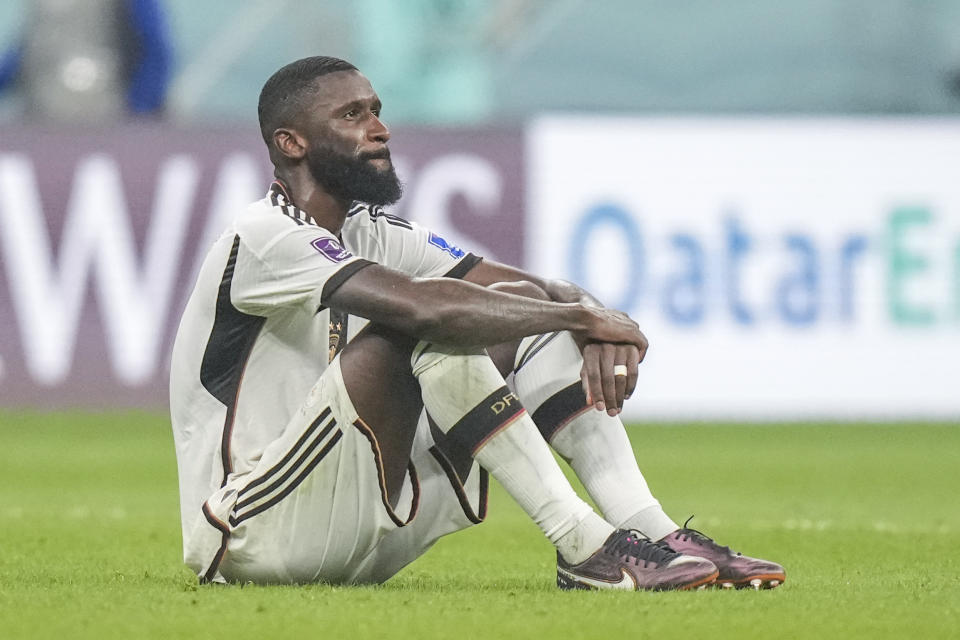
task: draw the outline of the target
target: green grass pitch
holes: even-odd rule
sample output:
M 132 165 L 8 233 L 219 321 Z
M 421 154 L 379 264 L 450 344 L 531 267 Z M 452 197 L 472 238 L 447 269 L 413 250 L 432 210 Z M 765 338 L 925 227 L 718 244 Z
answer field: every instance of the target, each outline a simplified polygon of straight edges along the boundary
M 181 564 L 175 463 L 168 423 L 163 415 L 2 412 L 0 426 L 0 638 L 161 638 L 186 637 L 273 638 L 559 638 L 931 638 L 960 637 L 960 424 L 671 425 L 633 426 L 628 430 L 652 488 L 675 519 L 698 514 L 692 525 L 741 550 L 782 562 L 787 569 L 787 584 L 773 591 L 709 591 L 685 593 L 567 593 L 556 591 L 553 549 L 499 487 L 494 487 L 487 523 L 448 538 L 385 585 L 377 587 L 201 587 Z

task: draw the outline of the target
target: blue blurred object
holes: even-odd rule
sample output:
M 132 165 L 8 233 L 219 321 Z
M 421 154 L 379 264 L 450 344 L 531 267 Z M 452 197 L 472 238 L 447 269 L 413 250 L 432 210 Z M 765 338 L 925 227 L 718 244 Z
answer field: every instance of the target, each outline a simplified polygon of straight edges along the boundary
M 0 52 L 26 40 L 18 24 L 41 5 L 58 5 L 52 21 L 66 10 L 90 12 L 107 3 L 124 8 L 127 51 L 112 91 L 122 112 L 163 114 L 180 122 L 254 122 L 258 90 L 273 71 L 296 58 L 319 54 L 339 56 L 359 65 L 381 95 L 389 124 L 516 124 L 545 111 L 635 114 L 958 114 L 960 107 L 960 4 L 957 0 L 793 0 L 782 3 L 758 3 L 754 0 L 659 2 L 652 0 L 429 0 L 310 0 L 90 0 L 68 3 L 51 0 L 0 1 Z M 10 51 L 3 59 L 0 84 L 11 85 L 19 64 L 21 81 L 34 57 L 28 47 L 20 57 Z M 82 34 L 65 19 L 58 33 L 39 40 L 57 47 Z M 18 110 L 11 97 L 0 101 L 0 116 L 38 113 L 29 104 Z M 21 83 L 16 96 L 28 96 L 28 85 Z M 45 74 L 51 84 L 57 74 Z
M 151 113 L 159 110 L 163 107 L 170 74 L 171 56 L 167 26 L 162 6 L 158 0 L 127 0 L 126 5 L 128 24 L 135 37 L 134 43 L 136 50 L 128 79 L 127 106 L 132 113 Z
M 22 49 L 18 46 L 5 52 L 0 60 L 0 91 L 5 88 L 15 80 L 22 61 Z
M 122 0 L 119 6 L 119 36 L 117 40 L 117 49 L 125 70 L 126 104 L 128 111 L 133 114 L 149 114 L 159 112 L 164 106 L 171 70 L 171 50 L 165 12 L 160 0 Z M 22 41 L 5 52 L 0 60 L 0 91 L 13 86 L 24 71 L 25 46 Z

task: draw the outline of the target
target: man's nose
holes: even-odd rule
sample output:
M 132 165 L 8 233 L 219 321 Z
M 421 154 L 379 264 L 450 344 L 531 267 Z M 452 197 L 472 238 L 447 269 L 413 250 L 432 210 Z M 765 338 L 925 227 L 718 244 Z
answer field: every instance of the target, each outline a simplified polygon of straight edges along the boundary
M 390 138 L 390 132 L 384 123 L 375 115 L 373 115 L 370 129 L 368 131 L 368 137 L 372 140 L 383 143 L 386 143 Z

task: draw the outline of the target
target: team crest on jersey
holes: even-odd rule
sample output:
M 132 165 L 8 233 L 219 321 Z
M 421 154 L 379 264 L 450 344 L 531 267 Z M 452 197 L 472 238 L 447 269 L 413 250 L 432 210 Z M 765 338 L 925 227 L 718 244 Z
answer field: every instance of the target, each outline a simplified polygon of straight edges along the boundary
M 352 257 L 352 254 L 333 238 L 325 237 L 321 237 L 312 241 L 311 245 L 326 258 L 333 262 L 341 262 Z
M 460 258 L 466 253 L 457 246 L 447 242 L 446 240 L 436 234 L 431 232 L 429 238 L 429 243 L 448 253 L 455 258 Z

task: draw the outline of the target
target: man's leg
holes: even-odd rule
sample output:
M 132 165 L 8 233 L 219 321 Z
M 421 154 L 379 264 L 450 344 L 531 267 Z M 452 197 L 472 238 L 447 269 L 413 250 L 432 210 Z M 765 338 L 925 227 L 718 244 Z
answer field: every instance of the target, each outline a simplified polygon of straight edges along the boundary
M 416 342 L 385 328 L 369 326 L 340 354 L 344 383 L 361 419 L 375 436 L 383 462 L 386 489 L 391 503 L 395 504 L 407 469 L 422 398 L 432 419 L 445 434 L 457 427 L 453 436 L 471 439 L 470 455 L 498 479 L 564 555 L 582 560 L 598 549 L 614 529 L 577 496 L 556 464 L 529 417 L 512 394 L 483 351 L 472 353 L 425 344 L 416 352 L 412 371 L 410 357 Z M 497 402 L 504 405 L 497 414 L 487 406 Z
M 665 513 L 651 492 L 634 456 L 632 448 L 620 419 L 588 407 L 580 381 L 581 355 L 569 334 L 560 332 L 525 338 L 517 343 L 498 345 L 487 350 L 503 376 L 513 373 L 513 386 L 518 396 L 531 413 L 544 439 L 570 464 L 607 521 L 620 528 L 635 529 L 655 541 L 680 528 Z M 522 296 L 548 299 L 546 293 L 528 281 L 492 285 L 496 289 Z
M 534 521 L 563 556 L 579 563 L 599 548 L 614 529 L 578 497 L 562 473 L 519 400 L 507 388 L 504 381 L 487 355 L 481 351 L 471 352 L 423 344 L 413 355 L 413 372 L 420 383 L 428 414 L 449 442 L 449 448 L 472 457 L 495 477 Z
M 397 392 L 408 395 L 419 386 L 424 405 L 436 427 L 443 432 L 447 450 L 456 455 L 468 454 L 489 471 L 505 488 L 556 547 L 566 566 L 573 567 L 587 563 L 586 572 L 597 565 L 596 555 L 614 536 L 614 528 L 582 501 L 570 487 L 529 415 L 509 389 L 490 358 L 483 351 L 473 352 L 420 343 L 413 351 L 409 374 L 401 359 L 410 348 L 410 341 L 387 330 L 371 327 L 351 343 L 341 356 L 344 380 L 360 418 L 376 437 L 383 459 L 388 493 L 400 486 L 409 458 L 414 435 L 407 427 L 420 406 L 408 398 L 398 403 Z M 637 555 L 644 563 L 633 562 L 635 575 L 629 582 L 629 587 L 678 588 L 698 585 L 715 577 L 715 569 L 710 562 L 690 562 L 633 540 L 613 559 L 601 558 L 602 570 L 613 569 L 619 586 L 627 586 L 618 567 Z M 397 435 L 397 417 L 403 416 L 403 435 Z M 390 393 L 383 393 L 383 380 L 389 380 Z M 358 346 L 365 346 L 363 353 L 357 353 Z M 637 569 L 641 563 L 648 572 Z
M 635 458 L 632 447 L 620 418 L 597 410 L 587 404 L 580 380 L 581 359 L 578 348 L 569 334 L 561 333 L 523 341 L 515 362 L 514 385 L 518 395 L 530 407 L 541 434 L 571 466 L 607 520 L 618 527 L 636 529 L 655 541 L 680 528 L 664 512 L 659 502 L 652 494 Z
M 467 353 L 420 344 L 412 359 L 407 358 L 410 342 L 374 327 L 353 340 L 322 377 L 280 439 L 268 446 L 254 471 L 227 484 L 204 505 L 208 522 L 223 534 L 221 574 L 229 580 L 280 582 L 322 580 L 350 582 L 379 574 L 363 573 L 364 563 L 386 536 L 407 524 L 416 512 L 417 494 L 404 491 L 403 469 L 416 481 L 409 464 L 419 404 L 409 397 L 418 382 L 426 408 L 455 448 L 465 450 L 490 471 L 538 524 L 576 575 L 615 575 L 608 588 L 685 588 L 712 580 L 716 573 L 713 564 L 676 560 L 683 557 L 617 533 L 573 492 L 526 412 L 504 386 L 504 381 L 485 352 Z M 217 558 L 207 573 L 212 577 L 221 561 Z
M 752 586 L 775 587 L 784 581 L 784 569 L 778 564 L 745 556 L 718 545 L 699 532 L 678 525 L 667 516 L 649 488 L 638 465 L 621 420 L 588 406 L 580 381 L 581 358 L 579 350 L 569 334 L 561 333 L 525 338 L 519 345 L 512 361 L 515 392 L 530 410 L 543 437 L 571 466 L 606 519 L 617 527 L 637 530 L 651 539 L 664 541 L 678 552 L 710 559 L 720 570 L 718 583 L 731 586 Z M 508 348 L 492 353 L 502 368 L 512 349 Z
M 564 556 L 579 563 L 599 548 L 614 529 L 577 496 L 556 464 L 529 417 L 483 351 L 472 353 L 423 344 L 416 354 L 412 371 L 410 357 L 416 342 L 383 327 L 370 326 L 340 354 L 344 383 L 361 419 L 374 435 L 382 458 L 387 492 L 390 502 L 395 505 L 407 469 L 422 398 L 432 419 L 441 430 L 464 442 L 464 449 L 501 482 Z
M 389 503 L 396 506 L 406 473 L 419 417 L 423 407 L 419 385 L 410 372 L 410 356 L 418 341 L 386 328 L 369 324 L 339 355 L 342 374 L 347 392 L 362 421 L 374 436 L 381 456 L 385 487 Z
M 273 583 L 327 581 L 356 582 L 356 570 L 377 547 L 384 536 L 408 523 L 418 511 L 417 478 L 408 463 L 422 405 L 419 386 L 410 374 L 409 356 L 415 342 L 373 325 L 352 341 L 316 382 L 279 437 L 266 447 L 252 471 L 232 479 L 206 502 L 196 538 L 203 541 L 187 560 L 208 580 L 216 580 L 218 573 L 228 580 Z M 221 546 L 215 556 L 210 550 Z
M 700 558 L 678 554 L 667 547 L 636 538 L 629 531 L 615 530 L 578 497 L 565 478 L 532 420 L 514 393 L 510 392 L 492 360 L 484 351 L 472 353 L 421 343 L 413 353 L 413 372 L 421 386 L 426 410 L 442 432 L 449 449 L 470 455 L 496 478 L 542 530 L 558 550 L 558 587 L 569 589 L 617 588 L 622 589 L 687 589 L 710 583 L 717 577 L 714 563 Z

